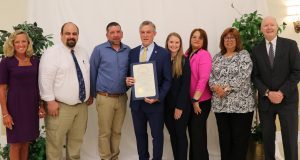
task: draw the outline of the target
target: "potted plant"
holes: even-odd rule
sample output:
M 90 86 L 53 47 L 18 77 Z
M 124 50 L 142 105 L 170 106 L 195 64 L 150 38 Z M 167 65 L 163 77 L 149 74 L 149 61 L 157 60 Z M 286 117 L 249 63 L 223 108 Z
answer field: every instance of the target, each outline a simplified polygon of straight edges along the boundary
M 33 48 L 35 56 L 39 57 L 42 55 L 42 51 L 47 48 L 53 45 L 53 42 L 50 40 L 53 38 L 52 35 L 43 35 L 43 29 L 39 27 L 38 27 L 36 22 L 32 23 L 27 23 L 26 21 L 23 23 L 13 27 L 14 30 L 22 30 L 26 31 L 33 42 Z M 44 126 L 42 126 L 40 131 L 40 135 L 36 140 L 31 142 L 29 148 L 29 159 L 36 160 L 45 160 L 46 158 L 45 136 L 45 131 Z M 10 35 L 12 33 L 8 33 L 10 32 L 4 30 L 0 30 L 0 60 L 3 56 L 4 58 L 3 50 L 3 46 L 5 42 Z M 0 155 L 1 159 L 9 160 L 9 144 L 6 144 L 4 147 L 0 146 Z
M 264 39 L 263 34 L 260 29 L 261 24 L 262 20 L 262 15 L 257 13 L 257 11 L 254 11 L 254 12 L 247 14 L 242 15 L 239 19 L 235 19 L 235 20 L 232 25 L 234 27 L 238 29 L 240 33 L 241 40 L 243 43 L 244 49 L 246 49 L 251 55 L 251 52 L 252 48 L 262 41 Z M 264 156 L 262 140 L 263 136 L 262 135 L 262 127 L 259 120 L 258 110 L 256 107 L 255 119 L 252 125 L 251 129 L 251 133 L 249 147 L 247 158 L 249 160 L 255 159 L 257 160 L 264 159 Z M 279 27 L 278 32 L 280 33 L 285 29 L 287 24 L 284 21 Z

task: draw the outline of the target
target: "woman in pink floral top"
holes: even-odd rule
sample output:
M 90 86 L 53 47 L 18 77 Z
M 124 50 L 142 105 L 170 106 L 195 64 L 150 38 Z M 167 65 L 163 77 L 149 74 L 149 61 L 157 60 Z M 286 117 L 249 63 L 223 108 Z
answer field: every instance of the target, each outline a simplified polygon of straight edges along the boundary
M 192 31 L 190 38 L 189 47 L 186 52 L 186 56 L 190 59 L 191 75 L 190 93 L 192 101 L 193 111 L 191 114 L 191 118 L 189 127 L 190 141 L 190 160 L 208 160 L 209 158 L 207 147 L 207 138 L 206 123 L 211 107 L 211 97 L 212 95 L 208 85 L 208 81 L 210 76 L 212 63 L 212 59 L 210 54 L 207 50 L 207 46 L 208 42 L 206 33 L 202 28 L 197 28 Z

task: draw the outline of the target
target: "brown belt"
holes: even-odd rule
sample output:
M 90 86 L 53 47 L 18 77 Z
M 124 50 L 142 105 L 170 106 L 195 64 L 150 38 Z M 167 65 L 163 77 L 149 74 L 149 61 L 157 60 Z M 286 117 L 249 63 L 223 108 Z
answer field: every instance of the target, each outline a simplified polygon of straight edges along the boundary
M 126 93 L 116 94 L 112 94 L 105 92 L 96 92 L 100 95 L 110 97 L 119 97 L 124 95 Z

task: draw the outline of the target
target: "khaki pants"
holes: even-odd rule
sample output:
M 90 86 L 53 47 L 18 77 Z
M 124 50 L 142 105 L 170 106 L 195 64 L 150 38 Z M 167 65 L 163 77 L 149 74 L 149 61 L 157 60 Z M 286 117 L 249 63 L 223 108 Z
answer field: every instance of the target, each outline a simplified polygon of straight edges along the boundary
M 80 160 L 80 149 L 83 139 L 84 134 L 86 130 L 87 124 L 87 107 L 86 103 L 77 104 L 72 106 L 59 102 L 59 114 L 57 117 L 47 116 L 45 120 L 46 130 L 46 150 L 47 160 L 63 160 L 63 146 L 66 141 L 66 156 L 67 160 Z
M 126 112 L 126 106 L 127 98 L 128 100 L 126 93 L 122 96 L 118 97 L 109 97 L 97 94 L 96 101 L 97 102 L 96 106 L 98 113 L 98 123 L 99 127 L 98 144 L 99 154 L 101 158 L 101 160 L 116 160 L 118 159 L 119 151 L 120 153 L 119 147 L 121 136 L 121 131 L 125 116 Z

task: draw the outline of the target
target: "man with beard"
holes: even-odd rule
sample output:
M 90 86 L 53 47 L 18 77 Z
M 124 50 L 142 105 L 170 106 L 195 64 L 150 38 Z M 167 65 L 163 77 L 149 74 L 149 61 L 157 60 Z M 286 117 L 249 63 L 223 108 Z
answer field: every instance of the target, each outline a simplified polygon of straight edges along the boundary
M 62 152 L 65 141 L 66 143 L 66 158 L 72 160 L 80 160 L 80 149 L 87 124 L 87 106 L 90 102 L 88 101 L 90 90 L 89 67 L 88 56 L 87 52 L 77 45 L 75 44 L 78 40 L 79 32 L 78 28 L 73 22 L 68 22 L 63 25 L 61 29 L 61 39 L 62 43 L 50 48 L 42 56 L 39 68 L 39 83 L 41 99 L 47 102 L 47 115 L 45 120 L 46 130 L 46 150 L 47 160 L 62 160 L 63 158 Z
M 123 35 L 120 25 L 116 22 L 110 22 L 106 28 L 106 32 L 107 42 L 101 44 L 95 47 L 90 59 L 91 71 L 91 101 L 95 96 L 96 100 L 96 108 L 98 112 L 98 124 L 99 128 L 98 145 L 99 154 L 102 160 L 117 160 L 120 151 L 119 147 L 121 136 L 121 131 L 125 116 L 126 110 L 127 95 L 126 93 L 127 89 L 125 83 L 128 67 L 128 56 L 130 49 L 129 47 L 121 42 Z

